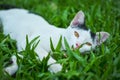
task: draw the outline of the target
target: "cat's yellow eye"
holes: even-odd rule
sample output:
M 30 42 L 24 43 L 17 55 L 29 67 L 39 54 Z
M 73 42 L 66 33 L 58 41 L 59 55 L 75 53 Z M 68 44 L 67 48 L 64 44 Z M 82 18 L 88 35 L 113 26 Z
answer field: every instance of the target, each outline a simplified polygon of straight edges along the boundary
M 93 45 L 89 42 L 86 42 L 86 45 L 91 46 Z
M 74 33 L 75 37 L 79 38 L 79 33 L 76 31 L 74 31 Z

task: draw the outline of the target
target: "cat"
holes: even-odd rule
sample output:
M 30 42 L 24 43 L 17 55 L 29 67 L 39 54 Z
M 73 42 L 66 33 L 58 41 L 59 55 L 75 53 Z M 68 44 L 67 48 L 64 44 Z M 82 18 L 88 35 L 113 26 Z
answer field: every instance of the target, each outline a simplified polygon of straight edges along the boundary
M 0 10 L 0 19 L 3 26 L 3 31 L 4 35 L 8 35 L 9 34 L 11 38 L 17 41 L 17 47 L 18 51 L 23 51 L 21 50 L 25 49 L 26 43 L 26 35 L 28 35 L 29 40 L 31 40 L 35 38 L 37 36 L 39 36 L 40 42 L 36 48 L 35 51 L 37 54 L 40 60 L 41 60 L 48 55 L 49 51 L 51 51 L 50 44 L 50 38 L 52 39 L 54 46 L 57 46 L 57 44 L 61 36 L 62 36 L 62 48 L 60 48 L 64 50 L 66 49 L 64 43 L 64 38 L 66 39 L 70 47 L 72 47 L 76 49 L 80 47 L 83 43 L 84 45 L 78 50 L 82 53 L 87 52 L 85 51 L 90 51 L 91 49 L 95 49 L 95 47 L 102 44 L 108 38 L 110 34 L 108 32 L 104 32 L 104 31 L 94 33 L 89 29 L 86 27 L 85 22 L 85 15 L 83 11 L 78 11 L 78 12 L 73 19 L 68 27 L 69 28 L 59 28 L 55 26 L 48 23 L 45 19 L 38 15 L 33 13 L 30 13 L 28 10 L 24 9 L 15 8 L 11 9 L 5 10 Z M 48 65 L 49 65 L 51 66 L 47 69 L 51 72 L 56 73 L 62 70 L 62 66 L 59 64 L 55 62 L 57 61 L 50 56 L 49 60 L 48 61 Z M 12 75 L 17 71 L 18 67 L 17 63 L 17 59 L 15 55 L 14 54 L 11 58 L 13 62 L 11 66 L 5 68 L 5 71 L 10 75 Z M 51 65 L 49 64 L 53 64 Z

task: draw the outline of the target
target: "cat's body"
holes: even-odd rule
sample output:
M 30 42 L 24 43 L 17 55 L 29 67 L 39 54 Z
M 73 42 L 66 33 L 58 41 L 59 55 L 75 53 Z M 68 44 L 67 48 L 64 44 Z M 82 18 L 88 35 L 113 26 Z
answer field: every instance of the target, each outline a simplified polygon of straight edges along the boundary
M 70 26 L 66 29 L 60 28 L 54 27 L 56 26 L 51 25 L 40 16 L 37 15 L 32 13 L 28 13 L 30 12 L 24 9 L 11 9 L 9 10 L 1 10 L 0 13 L 0 17 L 3 27 L 3 31 L 5 35 L 6 35 L 10 34 L 11 38 L 16 40 L 17 41 L 17 45 L 18 51 L 20 51 L 24 49 L 26 45 L 26 35 L 28 35 L 29 40 L 31 40 L 38 36 L 39 36 L 40 42 L 36 48 L 35 50 L 37 54 L 41 60 L 48 55 L 48 52 L 51 51 L 50 44 L 50 38 L 51 38 L 55 47 L 56 47 L 61 35 L 63 37 L 62 42 L 62 48 L 60 49 L 65 49 L 64 42 L 63 38 L 64 39 L 65 37 L 71 47 L 77 48 L 80 47 L 81 44 L 88 43 L 84 45 L 80 48 L 80 52 L 90 51 L 90 50 L 95 48 L 95 46 L 99 45 L 107 39 L 109 35 L 107 32 L 101 32 L 98 34 L 98 33 L 95 34 L 90 31 L 90 30 L 85 27 L 84 14 L 82 11 L 79 11 L 76 15 L 74 19 L 72 20 Z M 62 67 L 60 64 L 54 64 L 50 66 L 49 69 L 52 72 L 56 72 L 61 71 Z M 18 67 L 17 64 L 14 65 L 10 67 L 5 68 L 5 69 L 11 76 L 16 71 Z M 51 56 L 48 62 L 48 65 L 56 62 Z M 15 60 L 12 62 L 16 63 L 16 57 L 14 55 L 12 59 Z M 98 36 L 100 34 L 102 39 L 98 40 Z
M 45 44 L 49 44 L 50 40 L 49 42 L 50 36 L 53 40 L 54 42 L 57 38 L 57 42 L 58 40 L 59 39 L 62 32 L 62 31 L 66 30 L 64 29 L 59 28 L 52 26 L 54 25 L 51 25 L 45 21 L 42 17 L 39 16 L 28 12 L 28 11 L 21 9 L 22 10 L 18 9 L 11 9 L 13 10 L 6 11 L 6 14 L 3 10 L 3 15 L 1 10 L 1 14 L 0 14 L 3 24 L 5 27 L 3 28 L 4 32 L 5 35 L 10 34 L 11 38 L 17 40 L 17 43 L 20 45 L 21 43 L 21 48 L 20 46 L 19 45 L 18 50 L 22 50 L 20 49 L 25 47 L 24 46 L 24 44 L 23 46 L 21 42 L 25 42 L 25 38 L 27 34 L 28 36 L 28 37 L 32 39 L 38 36 L 40 36 L 40 39 L 41 43 L 40 41 L 41 45 L 40 43 L 41 47 L 42 47 L 46 50 L 49 51 L 50 49 L 50 46 L 48 46 L 49 48 L 47 48 Z M 40 34 L 44 34 L 45 35 L 40 35 Z M 57 43 L 56 41 L 55 43 Z M 14 27 L 15 26 L 17 27 Z M 55 37 L 52 37 L 53 36 Z

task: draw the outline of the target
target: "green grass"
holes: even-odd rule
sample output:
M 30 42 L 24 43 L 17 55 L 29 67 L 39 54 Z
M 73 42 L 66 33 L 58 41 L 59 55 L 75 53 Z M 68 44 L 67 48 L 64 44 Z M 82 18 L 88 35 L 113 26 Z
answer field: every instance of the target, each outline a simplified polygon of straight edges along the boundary
M 8 4 L 15 5 L 15 6 L 27 9 L 42 16 L 51 24 L 56 25 L 56 26 L 65 28 L 67 27 L 74 16 L 79 10 L 83 10 L 85 12 L 86 18 L 86 24 L 93 32 L 102 31 L 106 31 L 110 33 L 110 36 L 108 40 L 103 44 L 99 47 L 97 47 L 95 51 L 90 51 L 89 54 L 82 55 L 76 50 L 74 51 L 69 48 L 69 46 L 65 40 L 65 43 L 67 50 L 66 52 L 62 51 L 60 51 L 60 44 L 58 44 L 57 48 L 54 48 L 54 44 L 52 47 L 52 40 L 51 43 L 51 47 L 53 51 L 53 55 L 52 55 L 63 67 L 62 71 L 58 73 L 54 74 L 52 74 L 46 69 L 48 69 L 47 62 L 49 58 L 49 55 L 41 61 L 36 59 L 34 49 L 37 44 L 38 43 L 34 43 L 35 38 L 31 43 L 27 43 L 26 48 L 26 49 L 18 53 L 15 45 L 17 41 L 13 40 L 9 36 L 4 36 L 1 31 L 0 36 L 0 80 L 119 80 L 120 78 L 120 1 L 118 0 L 73 0 L 75 1 L 69 0 L 39 0 L 2 0 L 1 2 L 0 0 L 0 4 Z M 9 60 L 9 59 L 12 54 L 17 55 L 15 54 L 20 53 L 26 56 L 22 59 L 18 57 L 18 61 L 19 69 L 16 74 L 16 75 L 12 76 L 6 75 L 3 74 L 3 69 L 8 62 L 5 60 Z M 31 44 L 35 45 L 31 48 L 30 49 Z M 64 56 L 64 53 L 66 53 L 67 57 Z

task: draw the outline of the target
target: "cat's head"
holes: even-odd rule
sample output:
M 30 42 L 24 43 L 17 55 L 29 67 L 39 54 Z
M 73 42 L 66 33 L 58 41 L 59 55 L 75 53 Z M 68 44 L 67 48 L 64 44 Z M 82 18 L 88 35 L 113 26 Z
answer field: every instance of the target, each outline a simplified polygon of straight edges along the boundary
M 74 47 L 72 48 L 77 48 L 82 47 L 78 50 L 80 50 L 80 52 L 84 52 L 89 51 L 92 49 L 94 49 L 97 45 L 101 45 L 104 41 L 107 41 L 105 40 L 109 37 L 109 33 L 105 32 L 101 31 L 103 32 L 98 32 L 94 33 L 89 30 L 91 29 L 88 29 L 85 25 L 85 16 L 83 12 L 81 11 L 79 11 L 75 16 L 73 20 L 71 21 L 70 25 L 67 30 L 67 32 L 69 35 L 67 37 L 68 40 L 67 41 L 69 42 L 70 46 Z

